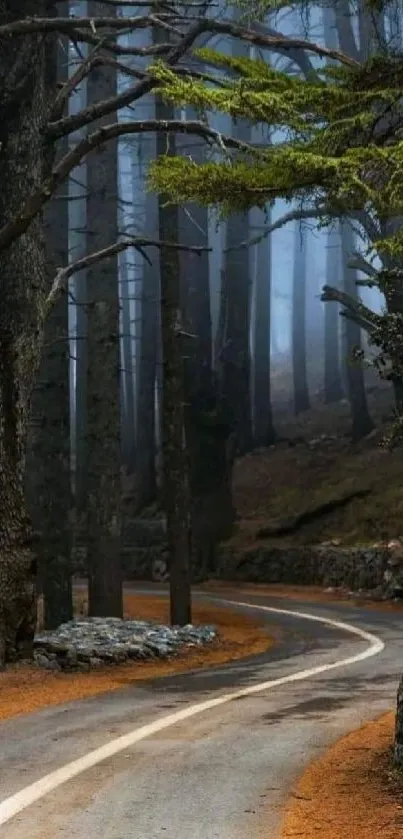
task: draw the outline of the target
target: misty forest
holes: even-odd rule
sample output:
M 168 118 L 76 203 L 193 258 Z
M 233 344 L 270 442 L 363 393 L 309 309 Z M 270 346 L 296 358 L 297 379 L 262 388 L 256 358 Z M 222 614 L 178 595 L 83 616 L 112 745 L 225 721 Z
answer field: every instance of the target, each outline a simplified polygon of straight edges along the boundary
M 403 398 L 403 112 L 402 108 L 403 6 L 400 0 L 285 1 L 281 0 L 126 0 L 0 0 L 0 668 L 32 655 L 40 602 L 42 628 L 53 630 L 74 617 L 76 580 L 87 580 L 89 617 L 123 618 L 123 581 L 155 581 L 169 585 L 171 625 L 192 624 L 191 587 L 213 579 L 276 583 L 320 583 L 375 589 L 380 580 L 357 581 L 359 560 L 402 536 Z M 311 548 L 328 551 L 333 571 L 322 580 L 305 558 Z M 354 570 L 343 576 L 338 551 L 353 558 Z

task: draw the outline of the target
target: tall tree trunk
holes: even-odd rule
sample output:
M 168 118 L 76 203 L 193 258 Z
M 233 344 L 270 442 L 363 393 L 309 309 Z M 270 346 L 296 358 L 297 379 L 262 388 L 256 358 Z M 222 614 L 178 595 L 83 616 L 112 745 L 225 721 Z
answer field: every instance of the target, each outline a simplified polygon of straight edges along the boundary
M 390 283 L 382 290 L 385 296 L 386 306 L 388 314 L 403 314 L 403 281 L 399 278 Z M 402 226 L 402 218 L 392 218 L 383 223 L 381 227 L 381 237 L 386 238 L 397 234 Z M 393 379 L 392 382 L 394 393 L 396 408 L 400 413 L 403 412 L 403 383 L 400 376 Z M 383 256 L 383 267 L 388 270 L 392 271 L 398 269 L 402 270 L 403 266 L 403 259 L 385 254 Z
M 123 251 L 120 255 L 118 262 L 120 279 L 120 312 L 121 342 L 122 389 L 121 400 L 121 422 L 122 458 L 127 475 L 133 476 L 135 471 L 135 414 L 134 391 L 133 350 L 133 341 L 130 317 L 130 287 L 127 251 Z
M 31 649 L 36 621 L 36 561 L 30 520 L 26 508 L 24 493 L 25 463 L 32 384 L 39 368 L 43 338 L 43 310 L 48 288 L 45 241 L 42 228 L 42 221 L 39 216 L 18 240 L 0 252 L 0 578 L 0 667 Z M 44 173 L 52 163 L 51 156 L 44 158 L 43 133 L 49 114 L 49 98 L 55 94 L 56 58 L 42 34 L 22 36 L 17 39 L 2 39 L 0 43 L 0 72 L 2 80 L 0 111 L 1 172 L 0 211 L 1 225 L 17 215 L 28 193 L 39 188 Z M 12 0 L 0 0 L 0 25 L 25 16 L 55 14 L 44 0 L 20 2 L 17 10 Z
M 160 302 L 160 259 L 158 253 L 154 252 L 150 254 L 151 264 L 144 262 L 141 292 L 141 321 L 139 347 L 137 413 L 137 425 L 136 446 L 137 454 L 136 477 L 136 507 L 140 509 L 155 501 L 157 495 L 156 472 L 156 425 L 155 394 L 157 370 L 158 312 Z M 158 239 L 158 201 L 156 195 L 148 194 L 146 201 L 146 225 L 147 235 Z
M 87 398 L 87 470 L 86 525 L 88 576 L 89 610 L 90 615 L 121 617 L 123 613 L 121 551 L 121 529 L 120 370 L 118 270 L 116 257 L 98 263 L 87 272 L 88 361 Z M 87 235 L 88 249 L 93 252 L 116 242 L 118 236 L 117 223 L 117 198 L 118 190 L 117 161 L 118 141 L 113 141 L 89 157 L 87 165 Z M 88 76 L 88 104 L 116 95 L 117 85 L 116 69 L 102 66 Z M 88 13 L 90 17 L 110 15 L 117 11 L 100 2 L 88 2 Z M 117 118 L 110 114 L 96 125 L 109 124 Z
M 190 506 L 187 458 L 185 444 L 183 348 L 179 252 L 174 248 L 161 247 L 160 253 L 161 315 L 162 350 L 163 364 L 162 409 L 163 502 L 166 519 L 170 584 L 170 616 L 172 624 L 184 625 L 191 622 L 190 529 Z M 166 196 L 160 194 L 158 205 L 160 239 L 172 243 L 178 242 L 178 208 L 172 205 L 164 206 L 167 201 Z M 175 142 L 173 137 L 168 138 L 162 134 L 157 134 L 157 156 L 175 155 Z M 173 108 L 156 98 L 156 118 L 160 121 L 174 118 Z M 161 38 L 161 30 L 155 29 L 153 42 L 158 43 Z
M 324 363 L 324 400 L 326 405 L 339 401 L 343 398 L 343 391 L 340 367 L 340 354 L 339 339 L 340 315 L 336 306 L 325 303 Z M 326 270 L 326 283 L 335 288 L 339 288 L 340 282 L 340 269 L 341 265 L 340 254 L 340 238 L 338 229 L 330 229 L 327 235 Z
M 292 357 L 293 373 L 294 405 L 295 415 L 310 408 L 307 376 L 306 353 L 306 235 L 297 222 L 295 230 L 293 276 L 292 315 Z
M 353 358 L 355 352 L 361 350 L 361 330 L 359 324 L 346 318 L 345 329 L 345 341 L 346 375 L 347 389 L 351 412 L 352 426 L 352 437 L 355 442 L 368 434 L 374 428 L 368 409 L 365 387 L 363 367 L 361 362 Z M 340 225 L 344 279 L 343 291 L 356 298 L 357 294 L 356 280 L 358 276 L 356 270 L 349 267 L 348 263 L 355 248 L 354 236 L 351 226 L 348 222 L 342 221 Z
M 248 225 L 248 215 L 238 213 L 227 220 L 225 242 L 225 259 L 222 275 L 223 291 L 221 301 L 225 306 L 225 336 L 220 355 L 220 372 L 223 394 L 228 406 L 228 415 L 232 415 L 234 455 L 243 455 L 252 448 L 252 429 L 250 387 L 250 351 L 249 346 L 250 298 L 249 253 L 247 249 L 236 250 L 238 243 L 247 235 Z
M 255 246 L 254 285 L 253 378 L 252 383 L 253 403 L 254 445 L 258 447 L 268 446 L 273 443 L 275 436 L 273 421 L 271 399 L 271 260 L 271 236 L 266 236 Z M 257 218 L 262 218 L 262 214 L 258 213 Z
M 249 212 L 232 214 L 228 219 L 226 225 L 223 271 L 224 295 L 222 299 L 226 306 L 226 319 L 225 336 L 221 354 L 220 374 L 223 388 L 223 394 L 228 406 L 228 415 L 233 417 L 232 449 L 234 454 L 242 455 L 251 450 L 253 442 L 251 400 L 250 339 L 250 305 L 251 299 L 250 264 L 249 248 L 236 249 L 240 242 L 248 238 L 249 222 Z M 233 120 L 231 133 L 237 139 L 244 142 L 251 142 L 251 123 L 247 120 Z M 249 57 L 250 52 L 249 44 L 234 41 L 231 50 L 234 57 Z M 240 11 L 235 9 L 233 15 L 235 22 L 239 19 Z
M 86 412 L 87 390 L 87 271 L 83 270 L 73 277 L 69 285 L 73 304 L 70 308 L 71 340 L 70 344 L 72 352 L 70 368 L 71 414 L 72 419 L 71 424 L 72 479 L 74 498 L 74 556 L 77 549 L 82 549 L 85 542 L 85 525 L 87 458 Z M 87 161 L 83 160 L 71 173 L 68 183 L 69 203 L 68 207 L 69 223 L 69 261 L 74 262 L 84 257 L 87 253 Z M 69 113 L 74 114 L 85 108 L 87 103 L 87 77 L 75 90 L 69 101 Z M 75 72 L 77 59 L 80 55 L 85 59 L 88 53 L 87 44 L 75 44 L 70 70 L 71 75 Z M 70 135 L 68 139 L 71 149 L 87 135 L 85 127 Z M 75 13 L 87 14 L 87 0 L 80 0 Z
M 212 332 L 210 302 L 209 260 L 207 251 L 199 255 L 189 252 L 181 253 L 182 309 L 186 330 L 191 336 L 187 341 L 185 353 L 185 411 L 186 439 L 189 462 L 191 505 L 192 577 L 196 580 L 204 579 L 216 570 L 218 540 L 230 536 L 234 515 L 226 446 L 230 426 L 223 424 L 219 404 L 219 397 L 212 368 Z M 195 204 L 190 204 L 179 211 L 180 242 L 193 246 L 208 248 L 208 212 L 205 208 Z M 204 148 L 198 139 L 186 138 L 186 142 L 177 145 L 186 147 L 186 152 L 196 163 L 204 160 Z M 195 113 L 189 112 L 187 119 L 195 118 Z
M 31 444 L 28 451 L 27 464 L 27 487 L 29 504 L 35 528 L 41 534 L 38 548 L 40 585 L 44 600 L 44 626 L 51 630 L 72 617 L 71 555 L 71 518 L 72 506 L 70 462 L 69 371 L 68 300 L 67 288 L 56 302 L 45 324 L 45 336 L 42 360 L 33 396 Z M 48 245 L 48 269 L 51 283 L 58 268 L 68 264 L 68 215 L 67 184 L 63 185 L 45 211 L 45 227 Z M 59 42 L 58 57 L 58 80 L 65 83 L 68 75 L 67 44 Z M 59 158 L 67 152 L 67 141 L 62 141 L 58 150 Z M 59 8 L 59 14 L 65 17 L 68 13 L 68 3 L 67 9 Z

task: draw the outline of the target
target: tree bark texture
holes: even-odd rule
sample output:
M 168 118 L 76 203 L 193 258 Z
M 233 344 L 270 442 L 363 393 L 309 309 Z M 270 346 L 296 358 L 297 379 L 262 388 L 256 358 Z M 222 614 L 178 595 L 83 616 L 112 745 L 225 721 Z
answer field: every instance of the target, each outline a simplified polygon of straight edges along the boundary
M 89 603 L 89 613 L 94 616 L 110 616 L 121 617 L 123 613 L 121 547 L 121 464 L 120 425 L 120 367 L 118 265 L 115 257 L 98 263 L 87 271 L 87 423 L 86 529 Z M 117 219 L 118 172 L 117 165 L 118 143 L 113 140 L 89 157 L 87 163 L 87 242 L 89 251 L 96 251 L 116 242 L 118 236 Z M 87 89 L 88 103 L 116 95 L 117 85 L 116 69 L 106 67 L 94 70 L 89 76 Z M 114 13 L 110 6 L 91 1 L 88 5 L 88 15 L 94 16 Z M 110 114 L 96 125 L 112 123 L 117 116 Z
M 366 436 L 373 428 L 373 423 L 369 413 L 365 388 L 364 372 L 362 363 L 354 358 L 355 351 L 361 350 L 361 327 L 354 321 L 346 318 L 345 323 L 344 350 L 346 369 L 347 392 L 350 405 L 352 426 L 352 439 L 357 441 Z M 343 270 L 343 290 L 353 297 L 357 296 L 356 280 L 357 276 L 355 269 L 349 267 L 348 263 L 355 249 L 354 235 L 349 222 L 341 222 L 340 227 L 342 248 Z
M 31 525 L 25 502 L 25 462 L 32 386 L 39 366 L 43 341 L 44 305 L 48 289 L 45 241 L 39 216 L 18 240 L 0 253 L 0 592 L 0 667 L 31 649 L 36 621 L 36 556 Z M 15 39 L 2 39 L 0 43 L 0 71 L 2 82 L 0 97 L 0 226 L 10 221 L 18 212 L 27 195 L 38 187 L 47 168 L 52 162 L 52 154 L 43 148 L 42 132 L 48 118 L 55 57 L 44 35 L 31 35 Z M 30 15 L 46 16 L 49 12 L 49 3 L 39 0 L 29 2 L 1 1 L 0 6 L 0 25 Z
M 219 395 L 216 381 L 212 368 L 212 330 L 210 302 L 209 259 L 207 250 L 203 253 L 182 252 L 180 256 L 183 320 L 189 337 L 185 339 L 185 421 L 191 501 L 191 555 L 192 577 L 194 581 L 205 579 L 216 570 L 218 541 L 230 535 L 234 518 L 230 476 L 227 460 L 227 440 L 230 429 L 229 424 L 222 421 Z M 208 248 L 208 210 L 196 204 L 189 204 L 179 210 L 179 237 L 182 244 Z M 191 157 L 195 162 L 202 163 L 205 157 L 205 150 L 199 139 L 190 137 L 178 144 L 178 148 Z M 197 118 L 192 111 L 186 114 L 187 119 Z
M 250 213 L 233 213 L 226 222 L 225 247 L 223 270 L 223 281 L 225 288 L 221 300 L 225 307 L 225 313 L 219 315 L 225 326 L 223 332 L 223 343 L 221 348 L 219 370 L 223 397 L 227 405 L 228 416 L 231 416 L 233 425 L 229 449 L 231 460 L 237 455 L 243 455 L 252 449 L 253 443 L 251 397 L 251 363 L 249 339 L 251 298 L 250 257 L 249 248 L 235 250 L 241 241 L 248 238 Z M 239 140 L 250 144 L 252 134 L 251 125 L 248 120 L 237 119 L 232 121 L 231 134 Z M 231 52 L 234 57 L 241 58 L 250 56 L 250 46 L 240 41 L 234 40 L 231 45 Z M 239 21 L 240 9 L 233 9 L 233 18 L 235 22 Z
M 31 423 L 31 439 L 27 460 L 27 488 L 29 504 L 35 528 L 39 532 L 38 561 L 39 588 L 44 598 L 44 627 L 50 630 L 72 618 L 71 554 L 72 504 L 70 461 L 69 350 L 68 323 L 68 289 L 64 289 L 46 320 L 42 360 L 33 395 Z M 45 230 L 48 249 L 49 282 L 54 278 L 57 269 L 68 264 L 68 213 L 67 186 L 65 182 L 45 210 Z M 65 82 L 68 75 L 67 43 L 63 41 L 58 46 L 58 82 Z M 66 153 L 68 145 L 66 140 L 59 144 L 56 156 L 61 157 Z M 68 14 L 68 3 L 66 9 L 60 8 L 60 15 Z
M 184 378 L 184 353 L 179 254 L 177 250 L 161 247 L 160 253 L 161 315 L 162 355 L 163 380 L 162 385 L 162 449 L 163 471 L 163 505 L 166 517 L 170 587 L 170 618 L 172 624 L 184 625 L 191 622 L 190 523 L 190 497 L 188 468 L 185 439 Z M 173 243 L 178 242 L 178 207 L 170 205 L 166 206 L 166 196 L 160 195 L 158 206 L 160 239 Z M 175 141 L 173 137 L 168 140 L 162 133 L 157 135 L 157 156 L 175 153 Z M 156 98 L 156 116 L 158 120 L 172 119 L 173 108 Z M 155 43 L 161 36 L 160 32 L 155 30 Z

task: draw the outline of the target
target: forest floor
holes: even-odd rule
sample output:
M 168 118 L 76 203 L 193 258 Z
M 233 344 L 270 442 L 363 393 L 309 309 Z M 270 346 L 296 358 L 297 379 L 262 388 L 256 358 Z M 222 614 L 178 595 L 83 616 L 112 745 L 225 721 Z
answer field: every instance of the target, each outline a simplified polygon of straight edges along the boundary
M 394 713 L 390 712 L 342 738 L 306 769 L 292 793 L 285 814 L 282 831 L 282 839 L 318 839 L 375 839 L 380 836 L 384 839 L 401 839 L 403 827 L 403 786 L 401 774 L 392 768 L 392 750 L 394 723 Z
M 287 536 L 272 536 L 264 542 L 282 546 L 332 542 L 342 545 L 372 544 L 403 536 L 403 446 L 390 452 L 381 443 L 393 417 L 391 386 L 377 382 L 368 389 L 368 404 L 376 429 L 358 444 L 351 443 L 349 406 L 345 402 L 324 406 L 318 397 L 312 400 L 312 408 L 296 417 L 292 413 L 292 407 L 282 391 L 274 391 L 274 421 L 279 440 L 273 447 L 257 450 L 238 461 L 235 468 L 233 488 L 236 507 L 239 518 L 234 535 L 228 544 L 241 548 L 256 545 L 256 532 L 263 527 L 274 527 L 286 517 L 293 517 L 348 495 L 368 491 L 365 497 L 354 497 L 345 505 L 324 514 L 319 513 Z
M 33 664 L 22 662 L 8 667 L 4 672 L 0 672 L 0 720 L 35 711 L 47 706 L 85 698 L 132 685 L 145 680 L 178 673 L 193 669 L 210 667 L 266 651 L 273 642 L 261 621 L 232 610 L 213 605 L 195 603 L 193 607 L 193 620 L 195 624 L 212 624 L 216 627 L 218 635 L 216 640 L 200 648 L 184 647 L 178 655 L 171 659 L 130 662 L 116 666 L 106 666 L 90 672 L 54 672 L 41 669 Z M 169 624 L 169 605 L 168 600 L 139 593 L 133 594 L 126 593 L 124 599 L 124 613 L 126 617 Z M 75 614 L 86 614 L 87 601 L 84 592 L 79 592 L 74 596 Z M 40 629 L 42 607 L 40 602 L 38 610 L 38 621 Z

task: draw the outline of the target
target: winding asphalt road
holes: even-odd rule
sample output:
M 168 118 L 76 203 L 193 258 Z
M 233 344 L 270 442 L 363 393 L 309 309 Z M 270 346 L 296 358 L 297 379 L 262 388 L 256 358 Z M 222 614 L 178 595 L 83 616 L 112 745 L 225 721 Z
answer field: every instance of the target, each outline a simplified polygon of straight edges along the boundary
M 398 679 L 403 668 L 403 615 L 333 604 L 306 603 L 263 596 L 245 596 L 238 592 L 225 595 L 227 601 L 243 601 L 244 605 L 235 607 L 259 615 L 278 642 L 265 654 L 206 671 L 194 671 L 145 683 L 122 691 L 53 707 L 0 724 L 0 839 L 149 839 L 278 839 L 282 806 L 302 768 L 338 737 L 394 706 Z M 369 640 L 332 625 L 289 614 L 255 610 L 259 606 L 310 614 L 322 619 L 346 623 L 377 637 Z M 190 716 L 189 707 L 216 699 L 216 705 Z M 329 665 L 362 655 L 361 660 L 349 664 Z M 195 596 L 219 602 L 221 598 L 199 593 Z M 84 758 L 107 744 L 106 751 Z M 75 761 L 74 765 L 56 775 L 56 771 Z M 260 683 L 283 681 L 258 689 Z M 323 671 L 308 675 L 313 667 Z M 163 718 L 173 718 L 155 726 Z M 293 682 L 289 676 L 300 673 Z M 250 695 L 241 695 L 247 687 Z

